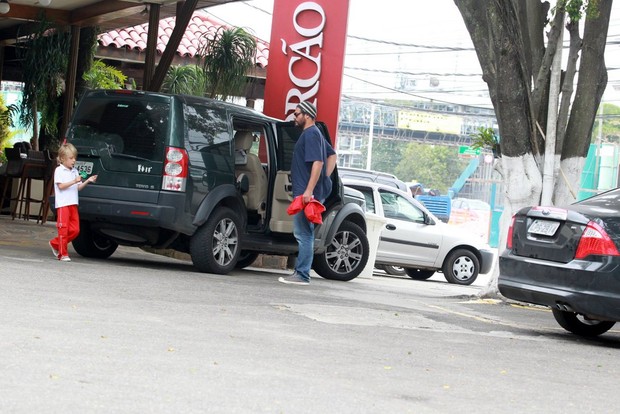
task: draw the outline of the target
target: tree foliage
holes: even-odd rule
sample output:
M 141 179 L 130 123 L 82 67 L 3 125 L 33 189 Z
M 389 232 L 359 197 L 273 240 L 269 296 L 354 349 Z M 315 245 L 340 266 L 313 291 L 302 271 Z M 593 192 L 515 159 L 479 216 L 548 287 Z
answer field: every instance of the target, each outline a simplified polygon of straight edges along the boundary
M 89 70 L 83 74 L 83 79 L 87 87 L 91 89 L 122 89 L 127 78 L 122 72 L 114 67 L 107 65 L 102 60 L 95 60 L 92 64 Z
M 395 174 L 401 179 L 407 181 L 416 181 L 422 183 L 426 187 L 438 189 L 443 194 L 445 194 L 467 165 L 467 161 L 458 158 L 458 151 L 457 147 L 437 146 L 412 142 L 407 145 L 403 152 L 402 157 L 395 170 Z
M 396 174 L 395 170 L 402 157 L 402 153 L 408 143 L 404 141 L 385 139 L 374 139 L 372 148 L 371 169 L 373 170 Z M 368 147 L 364 147 L 362 151 L 363 159 L 366 159 Z M 365 169 L 366 165 L 359 166 Z
M 36 139 L 37 125 L 36 112 L 40 113 L 41 125 L 49 135 L 57 134 L 59 116 L 62 110 L 58 97 L 64 92 L 64 79 L 67 69 L 71 34 L 42 17 L 35 31 L 20 42 L 18 49 L 22 63 L 23 94 L 20 106 L 20 123 L 25 126 L 34 125 L 35 136 L 33 140 L 33 148 L 37 149 L 38 140 Z
M 254 37 L 242 28 L 221 27 L 213 34 L 203 34 L 201 38 L 202 45 L 199 52 L 202 59 L 202 65 L 206 75 L 207 85 L 206 94 L 212 98 L 218 96 L 224 101 L 230 96 L 239 96 L 247 84 L 247 72 L 255 65 L 256 49 L 256 41 Z
M 611 143 L 620 144 L 620 107 L 612 104 L 602 104 L 599 116 L 602 116 L 602 122 L 595 122 L 592 139 L 593 143 L 598 141 L 599 133 L 600 130 L 601 143 Z
M 204 96 L 207 87 L 206 76 L 203 68 L 196 65 L 187 65 L 185 66 L 171 66 L 167 73 L 162 85 L 162 91 L 174 94 L 183 94 L 195 96 Z

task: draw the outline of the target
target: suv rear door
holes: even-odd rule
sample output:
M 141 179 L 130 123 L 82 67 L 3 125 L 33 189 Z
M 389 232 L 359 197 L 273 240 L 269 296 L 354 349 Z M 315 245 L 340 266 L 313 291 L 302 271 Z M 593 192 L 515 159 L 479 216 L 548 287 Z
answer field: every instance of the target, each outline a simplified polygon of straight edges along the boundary
M 291 166 L 295 144 L 303 131 L 292 122 L 280 122 L 276 123 L 277 145 L 277 170 L 273 194 L 272 210 L 272 214 L 270 222 L 270 227 L 272 231 L 289 233 L 293 232 L 293 216 L 289 216 L 286 211 L 290 203 L 293 199 L 292 193 Z M 327 209 L 335 203 L 341 202 L 343 190 L 336 168 L 332 175 L 332 190 L 330 195 L 325 201 L 325 205 Z M 326 125 L 321 122 L 317 122 L 316 124 L 326 140 L 331 146 L 331 140 Z
M 98 175 L 97 185 L 119 188 L 153 190 L 152 195 L 140 194 L 143 202 L 157 202 L 157 193 L 161 188 L 164 151 L 170 137 L 171 98 L 165 95 L 133 93 L 124 91 L 92 91 L 84 97 L 77 108 L 67 135 L 67 140 L 78 148 L 78 161 L 75 166 L 89 175 L 94 174 Z

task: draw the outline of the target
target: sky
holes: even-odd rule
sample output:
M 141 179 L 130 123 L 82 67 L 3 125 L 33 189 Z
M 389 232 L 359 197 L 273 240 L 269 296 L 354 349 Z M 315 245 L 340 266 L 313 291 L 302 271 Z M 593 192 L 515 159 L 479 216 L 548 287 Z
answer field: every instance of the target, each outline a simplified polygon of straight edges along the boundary
M 461 16 L 453 0 L 435 0 L 428 2 L 405 0 L 349 0 L 348 32 L 342 92 L 344 96 L 377 99 L 391 99 L 414 100 L 423 97 L 470 105 L 490 107 L 486 85 L 481 78 L 481 70 L 472 43 Z M 246 28 L 263 40 L 270 41 L 271 19 L 274 0 L 252 0 L 245 2 L 237 2 L 206 9 L 209 13 L 229 24 Z M 604 101 L 620 105 L 620 92 L 614 90 L 613 84 L 620 88 L 620 2 L 614 2 L 608 36 L 609 43 L 606 49 L 606 61 L 609 72 L 609 81 Z M 465 49 L 461 50 L 448 50 L 444 48 Z

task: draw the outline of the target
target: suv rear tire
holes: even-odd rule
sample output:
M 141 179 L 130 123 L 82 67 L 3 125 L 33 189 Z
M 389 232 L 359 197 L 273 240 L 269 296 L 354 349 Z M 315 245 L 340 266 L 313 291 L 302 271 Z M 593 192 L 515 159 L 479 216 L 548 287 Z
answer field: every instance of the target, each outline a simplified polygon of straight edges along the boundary
M 105 259 L 111 256 L 115 252 L 118 247 L 118 244 L 100 235 L 93 232 L 87 222 L 80 222 L 80 233 L 72 242 L 73 247 L 77 253 L 84 257 L 92 258 Z
M 313 267 L 316 272 L 325 279 L 343 281 L 349 281 L 355 278 L 362 272 L 368 261 L 369 247 L 368 241 L 365 233 L 361 227 L 354 223 L 349 221 L 344 221 L 336 232 L 331 242 L 323 253 L 315 255 L 313 261 Z
M 227 274 L 235 268 L 240 252 L 240 220 L 238 216 L 232 209 L 225 207 L 218 207 L 208 219 L 193 235 L 190 242 L 190 253 L 194 266 L 200 271 L 206 273 Z
M 238 269 L 242 269 L 247 267 L 254 263 L 258 257 L 259 253 L 248 251 L 241 251 L 240 255 L 239 256 L 235 267 Z

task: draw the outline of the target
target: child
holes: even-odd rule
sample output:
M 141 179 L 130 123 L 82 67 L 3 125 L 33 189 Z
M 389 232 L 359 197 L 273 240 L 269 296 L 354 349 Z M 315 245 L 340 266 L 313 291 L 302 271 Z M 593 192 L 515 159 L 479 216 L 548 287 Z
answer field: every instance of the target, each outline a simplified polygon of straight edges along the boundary
M 58 158 L 60 165 L 55 169 L 54 178 L 55 202 L 57 221 L 58 236 L 50 241 L 49 244 L 55 257 L 62 261 L 71 261 L 68 255 L 67 247 L 69 242 L 75 239 L 78 235 L 80 230 L 79 226 L 78 203 L 78 191 L 91 182 L 95 182 L 97 178 L 95 174 L 84 181 L 74 166 L 77 158 L 77 149 L 71 144 L 63 144 L 58 151 Z

